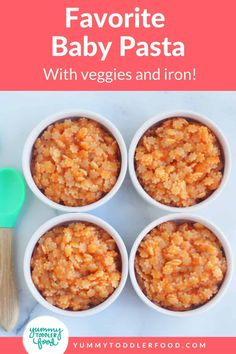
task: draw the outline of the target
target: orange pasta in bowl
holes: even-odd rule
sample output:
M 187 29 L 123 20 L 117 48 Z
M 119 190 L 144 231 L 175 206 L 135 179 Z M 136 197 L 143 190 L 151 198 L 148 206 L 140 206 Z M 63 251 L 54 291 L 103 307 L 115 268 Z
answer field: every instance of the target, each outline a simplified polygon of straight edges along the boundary
M 31 165 L 31 171 L 34 182 L 43 194 L 53 202 L 67 206 L 74 207 L 89 205 L 99 200 L 109 193 L 116 183 L 120 173 L 121 165 L 121 158 L 119 146 L 116 140 L 106 128 L 96 121 L 86 118 L 82 118 L 67 119 L 50 124 L 37 139 L 33 147 Z
M 153 199 L 162 204 L 174 207 L 189 207 L 195 205 L 208 198 L 220 185 L 222 181 L 224 169 L 224 159 L 220 144 L 214 133 L 206 126 L 196 121 L 180 117 L 175 117 L 161 122 L 149 128 L 141 138 L 136 147 L 134 158 L 136 175 L 139 182 L 142 187 Z
M 219 290 L 224 280 L 227 269 L 227 262 L 224 250 L 218 238 L 214 235 L 212 231 L 200 223 L 187 221 L 179 223 L 173 221 L 169 221 L 159 225 L 151 230 L 143 239 L 138 246 L 134 262 L 137 281 L 143 293 L 147 296 L 150 301 L 163 308 L 174 311 L 187 311 L 202 306 L 213 298 Z
M 94 307 L 105 301 L 115 290 L 119 286 L 121 278 L 121 259 L 119 250 L 115 241 L 106 231 L 94 224 L 83 222 L 75 222 L 65 225 L 59 225 L 48 231 L 40 238 L 34 249 L 31 260 L 31 274 L 33 283 L 42 296 L 52 305 L 65 310 L 76 311 L 86 310 Z

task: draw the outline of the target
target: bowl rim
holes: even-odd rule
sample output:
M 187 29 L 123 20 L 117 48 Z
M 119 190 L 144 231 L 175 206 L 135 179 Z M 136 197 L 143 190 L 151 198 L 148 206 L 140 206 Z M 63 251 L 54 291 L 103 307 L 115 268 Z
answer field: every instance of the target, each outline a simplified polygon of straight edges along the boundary
M 136 293 L 143 302 L 151 308 L 160 313 L 174 317 L 186 317 L 199 314 L 205 312 L 213 307 L 223 298 L 227 291 L 232 279 L 234 265 L 232 252 L 231 247 L 226 237 L 220 228 L 206 218 L 188 213 L 182 214 L 177 213 L 173 214 L 168 214 L 153 221 L 149 224 L 140 232 L 135 241 L 132 247 L 129 257 L 129 273 L 132 285 Z M 161 224 L 168 221 L 189 221 L 198 222 L 202 224 L 206 227 L 213 232 L 220 242 L 224 250 L 227 262 L 227 271 L 224 279 L 218 291 L 214 297 L 204 304 L 194 309 L 188 310 L 183 312 L 179 311 L 174 311 L 166 309 L 154 303 L 144 294 L 139 285 L 136 276 L 134 267 L 134 263 L 137 250 L 140 243 L 143 239 L 152 229 Z
M 124 243 L 121 237 L 118 233 L 112 226 L 102 219 L 93 215 L 85 213 L 66 213 L 68 214 L 63 214 L 50 219 L 41 225 L 34 233 L 27 244 L 24 256 L 23 269 L 25 281 L 30 292 L 36 301 L 45 308 L 58 314 L 70 317 L 83 317 L 93 315 L 104 310 L 114 302 L 120 295 L 126 283 L 128 272 L 128 254 Z M 109 233 L 116 243 L 120 253 L 122 265 L 121 278 L 119 285 L 109 297 L 105 301 L 94 307 L 87 310 L 75 311 L 59 309 L 60 308 L 50 304 L 40 293 L 37 289 L 32 280 L 30 267 L 30 263 L 33 251 L 39 239 L 48 231 L 54 227 L 65 223 L 74 222 L 80 222 L 80 221 L 94 224 L 102 228 Z
M 129 173 L 132 183 L 136 190 L 143 199 L 150 204 L 163 210 L 170 212 L 192 212 L 200 209 L 208 205 L 213 201 L 220 195 L 227 183 L 229 179 L 231 170 L 231 154 L 229 144 L 225 136 L 220 128 L 216 124 L 203 114 L 197 113 L 193 111 L 183 110 L 177 111 L 169 111 L 160 113 L 152 117 L 143 123 L 136 132 L 130 144 L 128 155 L 128 165 Z M 163 204 L 159 202 L 154 199 L 144 190 L 139 181 L 136 174 L 134 163 L 134 158 L 135 152 L 137 145 L 141 138 L 150 127 L 163 121 L 167 119 L 175 118 L 180 117 L 191 119 L 201 123 L 208 127 L 216 136 L 220 144 L 224 157 L 224 168 L 223 177 L 219 187 L 209 196 L 204 200 L 192 206 L 186 207 L 175 207 Z
M 22 157 L 22 167 L 24 176 L 29 187 L 34 194 L 43 202 L 53 208 L 63 212 L 87 212 L 93 210 L 107 202 L 117 193 L 123 182 L 127 171 L 127 149 L 123 138 L 117 127 L 105 117 L 103 115 L 87 110 L 67 110 L 52 114 L 44 119 L 32 129 L 27 138 L 24 145 Z M 30 166 L 32 151 L 35 141 L 44 130 L 50 125 L 56 122 L 71 118 L 76 119 L 82 117 L 87 118 L 95 121 L 105 127 L 116 140 L 119 146 L 121 159 L 121 166 L 119 175 L 115 184 L 111 190 L 99 200 L 90 204 L 83 206 L 77 206 L 75 207 L 62 205 L 51 200 L 38 188 L 33 179 Z

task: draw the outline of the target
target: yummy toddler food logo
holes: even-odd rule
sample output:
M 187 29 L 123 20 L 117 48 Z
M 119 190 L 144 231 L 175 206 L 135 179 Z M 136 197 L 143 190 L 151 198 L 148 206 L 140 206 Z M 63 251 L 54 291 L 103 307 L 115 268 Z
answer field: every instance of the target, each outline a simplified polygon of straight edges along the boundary
M 25 329 L 23 336 L 23 343 L 26 350 L 29 354 L 35 354 L 39 353 L 46 354 L 52 353 L 53 354 L 63 354 L 68 346 L 68 331 L 64 324 L 56 318 L 49 316 L 41 316 L 36 318 L 29 322 Z

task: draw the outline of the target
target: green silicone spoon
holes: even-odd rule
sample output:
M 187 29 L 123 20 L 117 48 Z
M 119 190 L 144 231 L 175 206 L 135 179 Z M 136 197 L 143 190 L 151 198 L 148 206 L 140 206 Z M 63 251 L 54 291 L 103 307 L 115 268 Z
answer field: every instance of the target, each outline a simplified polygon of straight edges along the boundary
M 5 330 L 10 331 L 15 325 L 17 321 L 19 312 L 19 306 L 16 285 L 12 253 L 12 234 L 19 214 L 25 200 L 26 190 L 24 180 L 21 174 L 16 170 L 12 168 L 4 168 L 0 170 L 0 324 Z

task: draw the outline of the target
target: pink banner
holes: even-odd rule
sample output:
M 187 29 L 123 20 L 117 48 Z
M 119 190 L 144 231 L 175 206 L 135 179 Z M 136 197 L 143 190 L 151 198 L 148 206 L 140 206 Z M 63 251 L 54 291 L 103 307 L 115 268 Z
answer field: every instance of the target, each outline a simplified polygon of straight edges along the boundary
M 235 354 L 236 346 L 236 338 L 230 337 L 220 337 L 216 338 L 212 337 L 154 337 L 139 337 L 125 337 L 121 338 L 117 337 L 102 337 L 98 338 L 94 337 L 70 337 L 69 344 L 66 353 L 71 354 L 80 353 L 88 354 L 92 353 L 101 354 L 105 353 L 108 354 L 118 353 L 122 354 L 127 353 L 141 353 L 145 354 L 154 353 L 162 353 L 169 354 L 173 353 L 186 354 L 191 353 L 200 354 L 221 354 L 224 352 L 228 354 Z M 22 343 L 22 338 L 17 337 L 0 338 L 1 352 L 19 354 L 26 352 Z

